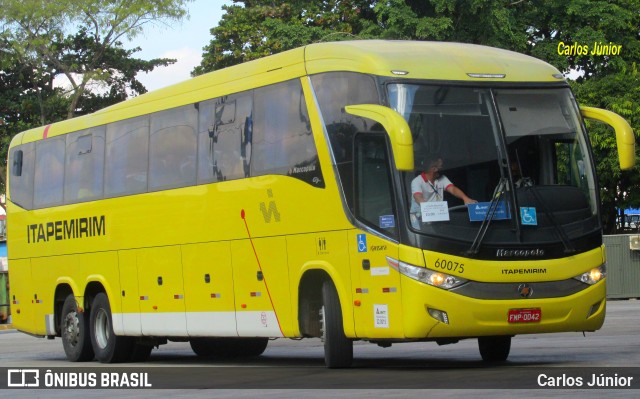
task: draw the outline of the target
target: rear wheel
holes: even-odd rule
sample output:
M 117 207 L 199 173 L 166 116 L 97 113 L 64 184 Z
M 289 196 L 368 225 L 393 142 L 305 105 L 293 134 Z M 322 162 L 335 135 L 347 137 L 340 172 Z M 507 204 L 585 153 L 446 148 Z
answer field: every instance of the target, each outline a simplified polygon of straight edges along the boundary
M 479 351 L 484 362 L 501 362 L 506 361 L 510 352 L 511 340 L 511 336 L 491 336 L 489 337 L 479 337 L 478 341 Z
M 342 313 L 339 299 L 336 288 L 330 280 L 324 282 L 322 290 L 323 305 L 320 312 L 322 331 L 322 337 L 324 342 L 325 364 L 328 368 L 346 368 L 351 366 L 353 359 L 353 342 L 345 336 L 344 331 Z
M 60 324 L 63 347 L 68 360 L 74 362 L 80 362 L 92 360 L 94 357 L 89 330 L 89 319 L 85 313 L 79 311 L 75 297 L 71 294 L 65 300 L 62 308 Z
M 122 362 L 130 359 L 133 346 L 133 341 L 131 337 L 117 336 L 113 333 L 112 317 L 108 297 L 103 293 L 99 293 L 95 298 L 92 305 L 90 321 L 91 341 L 96 359 L 103 363 L 113 363 Z
M 202 357 L 216 357 L 223 358 L 246 357 L 251 357 L 260 356 L 265 350 L 268 344 L 268 338 L 192 338 L 190 342 L 191 347 L 195 354 Z

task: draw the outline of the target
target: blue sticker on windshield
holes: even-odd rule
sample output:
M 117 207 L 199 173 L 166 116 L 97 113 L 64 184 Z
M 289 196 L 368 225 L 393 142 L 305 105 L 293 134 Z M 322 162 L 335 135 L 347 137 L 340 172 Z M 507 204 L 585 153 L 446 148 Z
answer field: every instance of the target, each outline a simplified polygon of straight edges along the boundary
M 469 216 L 470 221 L 474 222 L 478 221 L 480 222 L 484 221 L 487 216 L 487 214 L 490 210 L 491 202 L 480 202 L 476 203 L 467 205 Z M 495 208 L 493 211 L 493 215 L 492 220 L 504 220 L 511 219 L 509 208 L 505 201 L 501 201 L 495 204 Z
M 380 228 L 391 228 L 395 227 L 395 220 L 394 215 L 381 215 L 383 216 L 379 216 L 379 224 Z
M 537 217 L 536 208 L 534 207 L 522 207 L 520 208 L 520 212 L 521 220 L 523 225 L 537 225 Z

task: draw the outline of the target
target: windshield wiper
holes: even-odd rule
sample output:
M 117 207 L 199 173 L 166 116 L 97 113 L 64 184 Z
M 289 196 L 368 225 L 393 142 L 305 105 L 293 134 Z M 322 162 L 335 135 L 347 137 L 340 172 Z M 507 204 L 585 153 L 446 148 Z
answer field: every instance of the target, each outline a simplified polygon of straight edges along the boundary
M 575 253 L 576 251 L 574 247 L 573 247 L 569 238 L 564 230 L 560 225 L 552 212 L 548 208 L 544 200 L 540 196 L 537 190 L 532 186 L 528 186 L 524 189 L 532 194 L 537 205 L 539 205 L 543 212 L 550 221 L 552 225 L 558 234 L 561 241 L 564 247 L 564 253 L 567 254 Z
M 470 249 L 467 250 L 467 254 L 474 255 L 478 254 L 482 242 L 489 228 L 498 207 L 503 198 L 509 183 L 509 179 L 502 177 L 498 183 L 495 190 L 490 203 L 479 230 Z

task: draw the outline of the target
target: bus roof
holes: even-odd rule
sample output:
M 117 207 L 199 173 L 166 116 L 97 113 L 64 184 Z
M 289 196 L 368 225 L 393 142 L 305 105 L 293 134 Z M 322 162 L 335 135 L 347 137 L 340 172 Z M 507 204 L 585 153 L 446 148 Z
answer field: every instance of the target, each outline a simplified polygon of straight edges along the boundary
M 205 74 L 125 101 L 88 115 L 33 129 L 16 135 L 12 141 L 11 146 L 101 125 L 115 121 L 146 114 L 275 83 L 297 77 L 331 71 L 350 71 L 406 79 L 423 79 L 443 81 L 474 82 L 545 82 L 549 83 L 563 81 L 562 75 L 556 68 L 538 59 L 511 51 L 484 46 L 469 44 L 440 42 L 371 40 L 359 40 L 313 44 Z
M 557 69 L 545 62 L 529 56 L 507 50 L 478 45 L 445 42 L 366 40 L 368 41 L 350 41 L 331 43 L 320 43 L 307 46 L 306 55 L 306 64 L 308 75 L 333 70 L 341 70 L 358 71 L 381 76 L 400 76 L 413 79 L 425 79 L 447 81 L 473 81 L 526 82 L 559 82 L 561 74 Z M 469 75 L 480 75 L 483 77 L 473 77 Z

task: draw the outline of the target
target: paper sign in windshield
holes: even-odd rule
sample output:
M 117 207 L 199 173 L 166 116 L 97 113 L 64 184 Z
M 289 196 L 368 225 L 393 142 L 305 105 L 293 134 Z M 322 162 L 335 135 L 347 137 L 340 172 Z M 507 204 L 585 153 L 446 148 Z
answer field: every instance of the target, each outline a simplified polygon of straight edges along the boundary
M 450 221 L 449 213 L 447 201 L 435 201 L 433 202 L 424 202 L 420 203 L 421 209 L 422 222 Z
M 467 205 L 470 221 L 477 221 L 481 222 L 485 220 L 490 209 L 491 203 L 489 202 L 480 202 L 478 203 Z M 501 201 L 496 204 L 495 210 L 493 214 L 492 220 L 504 220 L 511 219 L 509 208 L 504 201 Z

